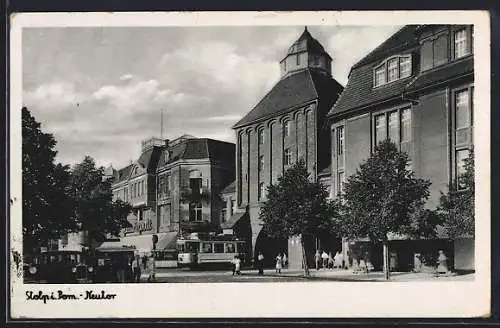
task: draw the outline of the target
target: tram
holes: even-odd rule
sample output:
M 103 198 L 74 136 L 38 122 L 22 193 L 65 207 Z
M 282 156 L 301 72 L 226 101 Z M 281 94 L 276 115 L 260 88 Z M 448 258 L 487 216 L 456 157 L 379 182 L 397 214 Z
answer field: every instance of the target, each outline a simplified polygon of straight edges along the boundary
M 242 265 L 247 264 L 249 259 L 248 254 L 248 243 L 231 235 L 201 235 L 194 233 L 186 237 L 177 239 L 178 259 L 177 263 L 178 267 L 187 267 L 192 268 L 208 266 L 230 266 L 236 256 L 240 257 Z

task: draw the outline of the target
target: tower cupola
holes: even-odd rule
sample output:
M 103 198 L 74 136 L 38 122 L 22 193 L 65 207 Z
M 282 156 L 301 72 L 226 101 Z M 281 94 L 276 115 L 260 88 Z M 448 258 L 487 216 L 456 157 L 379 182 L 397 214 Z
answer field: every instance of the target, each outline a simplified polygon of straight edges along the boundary
M 332 59 L 317 40 L 313 38 L 307 29 L 306 26 L 301 36 L 290 46 L 286 55 L 280 62 L 281 77 L 285 77 L 288 73 L 308 68 L 312 68 L 325 73 L 331 76 L 331 63 Z

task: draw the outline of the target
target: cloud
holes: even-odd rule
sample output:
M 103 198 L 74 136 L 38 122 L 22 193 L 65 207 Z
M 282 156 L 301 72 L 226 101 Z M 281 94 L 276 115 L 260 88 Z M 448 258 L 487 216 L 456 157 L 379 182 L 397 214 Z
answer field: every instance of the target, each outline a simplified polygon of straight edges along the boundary
M 122 75 L 119 79 L 122 81 L 129 81 L 133 79 L 134 78 L 133 75 L 129 74 L 126 74 Z

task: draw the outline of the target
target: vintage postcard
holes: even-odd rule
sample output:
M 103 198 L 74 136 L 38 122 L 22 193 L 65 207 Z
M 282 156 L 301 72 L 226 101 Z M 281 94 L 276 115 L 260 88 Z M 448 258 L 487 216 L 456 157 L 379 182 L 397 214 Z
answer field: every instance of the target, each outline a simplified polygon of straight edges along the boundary
M 487 11 L 381 12 L 322 12 L 48 13 L 15 14 L 11 17 L 10 44 L 10 297 L 12 318 L 134 318 L 467 317 L 490 315 L 490 25 Z

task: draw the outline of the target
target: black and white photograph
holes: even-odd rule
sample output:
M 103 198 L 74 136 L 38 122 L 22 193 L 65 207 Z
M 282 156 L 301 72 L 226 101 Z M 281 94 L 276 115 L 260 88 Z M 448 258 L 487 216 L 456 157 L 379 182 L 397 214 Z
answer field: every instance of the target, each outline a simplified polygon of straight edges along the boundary
M 122 317 L 384 316 L 480 316 L 489 313 L 490 263 L 489 224 L 489 22 L 487 12 L 380 12 L 198 13 L 22 14 L 13 19 L 11 35 L 11 141 L 10 234 L 12 315 L 43 318 L 60 317 Z M 135 307 L 140 313 L 131 313 L 123 307 Z

